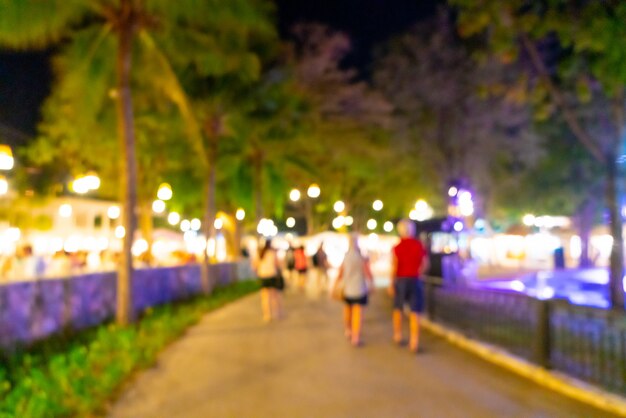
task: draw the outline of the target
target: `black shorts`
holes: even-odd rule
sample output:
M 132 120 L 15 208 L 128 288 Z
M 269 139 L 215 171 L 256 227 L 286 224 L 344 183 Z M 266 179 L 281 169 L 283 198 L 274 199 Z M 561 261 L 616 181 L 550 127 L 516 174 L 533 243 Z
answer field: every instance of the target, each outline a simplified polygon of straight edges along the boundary
M 280 289 L 280 279 L 276 277 L 271 277 L 273 278 L 267 278 L 259 279 L 260 284 L 262 288 L 271 288 Z
M 414 278 L 398 278 L 394 280 L 395 295 L 394 296 L 394 309 L 398 310 L 402 310 L 406 302 L 409 306 L 411 311 L 417 313 L 423 312 L 424 304 L 424 297 L 423 284 L 421 280 Z
M 344 302 L 348 305 L 352 305 L 356 304 L 365 306 L 368 302 L 368 297 L 369 296 L 365 295 L 357 298 L 353 298 L 344 296 L 343 298 Z

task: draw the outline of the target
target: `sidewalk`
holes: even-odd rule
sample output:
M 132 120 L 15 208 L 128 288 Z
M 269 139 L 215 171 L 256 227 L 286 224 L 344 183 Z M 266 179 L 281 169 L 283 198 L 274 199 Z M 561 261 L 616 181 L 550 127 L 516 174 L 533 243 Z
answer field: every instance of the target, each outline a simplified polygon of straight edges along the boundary
M 375 294 L 365 317 L 365 346 L 355 349 L 344 340 L 341 322 L 341 304 L 319 295 L 315 297 L 289 292 L 286 296 L 287 317 L 279 322 L 263 324 L 261 320 L 259 295 L 255 294 L 208 315 L 182 338 L 167 349 L 153 368 L 139 374 L 111 408 L 109 417 L 212 417 L 418 417 L 422 418 L 555 417 L 611 417 L 611 415 L 557 394 L 490 364 L 449 344 L 432 334 L 424 333 L 422 339 L 423 353 L 416 356 L 390 342 L 390 302 L 384 293 Z

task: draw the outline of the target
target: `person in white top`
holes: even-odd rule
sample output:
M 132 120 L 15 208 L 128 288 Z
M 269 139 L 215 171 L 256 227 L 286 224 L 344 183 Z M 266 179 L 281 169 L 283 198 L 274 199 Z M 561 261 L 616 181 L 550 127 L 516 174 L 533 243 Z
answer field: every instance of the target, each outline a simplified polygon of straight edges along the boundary
M 353 346 L 357 346 L 361 345 L 361 329 L 363 310 L 368 301 L 368 295 L 373 289 L 373 278 L 368 260 L 362 256 L 358 244 L 358 234 L 354 233 L 350 235 L 348 251 L 340 268 L 338 277 L 334 286 L 339 286 L 343 281 L 343 287 L 342 296 L 345 303 L 344 310 L 344 319 L 345 335 L 351 342 Z
M 254 267 L 261 284 L 261 298 L 263 317 L 265 322 L 280 318 L 282 314 L 282 310 L 281 291 L 284 285 L 282 277 L 280 273 L 280 267 L 276 251 L 271 246 L 271 240 L 267 239 L 260 251 Z

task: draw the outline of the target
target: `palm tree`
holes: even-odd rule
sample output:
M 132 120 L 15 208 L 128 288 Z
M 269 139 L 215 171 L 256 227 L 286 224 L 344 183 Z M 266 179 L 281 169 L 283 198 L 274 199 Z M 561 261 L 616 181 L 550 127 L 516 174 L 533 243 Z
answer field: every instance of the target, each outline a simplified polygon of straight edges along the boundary
M 203 151 L 198 127 L 182 89 L 166 55 L 160 47 L 169 43 L 187 41 L 203 36 L 202 28 L 223 25 L 234 27 L 234 23 L 254 22 L 258 20 L 259 3 L 255 0 L 209 0 L 201 2 L 194 0 L 51 0 L 43 2 L 36 0 L 6 0 L 0 15 L 0 45 L 18 49 L 41 48 L 62 41 L 70 45 L 74 42 L 85 42 L 89 53 L 84 56 L 84 65 L 68 70 L 75 72 L 91 70 L 92 74 L 107 78 L 93 64 L 100 53 L 108 51 L 107 45 L 112 45 L 115 56 L 115 87 L 108 92 L 115 101 L 120 158 L 119 175 L 124 227 L 126 231 L 118 274 L 117 322 L 125 325 L 133 319 L 131 287 L 132 268 L 131 247 L 137 223 L 135 211 L 137 203 L 137 163 L 131 82 L 135 52 L 141 48 L 139 57 L 153 64 L 153 73 L 158 80 L 154 87 L 176 104 L 187 122 L 188 133 L 196 150 Z M 85 85 L 83 92 L 88 95 L 90 87 Z M 177 52 L 183 55 L 187 49 L 181 48 Z M 198 164 L 208 164 L 201 157 Z M 197 55 L 198 51 L 188 51 Z

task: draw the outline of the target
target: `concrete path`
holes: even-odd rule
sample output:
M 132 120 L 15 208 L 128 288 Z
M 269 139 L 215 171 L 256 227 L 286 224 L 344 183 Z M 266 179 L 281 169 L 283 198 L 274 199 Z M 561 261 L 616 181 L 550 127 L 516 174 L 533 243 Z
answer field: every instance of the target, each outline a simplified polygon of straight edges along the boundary
M 318 295 L 289 292 L 285 295 L 287 318 L 265 325 L 260 318 L 260 296 L 256 294 L 209 314 L 183 337 L 162 353 L 155 367 L 139 374 L 110 409 L 110 417 L 138 418 L 161 417 L 209 418 L 232 417 L 416 417 L 424 418 L 553 417 L 611 417 L 611 415 L 556 394 L 466 353 L 427 333 L 422 338 L 424 353 L 412 356 L 406 348 L 392 345 L 390 329 L 390 302 L 384 293 L 375 294 L 367 312 L 364 326 L 365 346 L 352 348 L 344 338 L 341 320 L 341 304 Z

